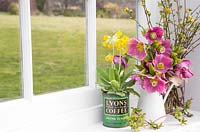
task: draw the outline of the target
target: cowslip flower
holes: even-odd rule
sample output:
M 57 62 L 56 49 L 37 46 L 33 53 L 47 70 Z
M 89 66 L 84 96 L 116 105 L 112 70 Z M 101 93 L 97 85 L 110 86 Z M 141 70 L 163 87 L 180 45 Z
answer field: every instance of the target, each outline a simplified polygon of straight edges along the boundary
M 166 73 L 168 70 L 172 69 L 172 59 L 169 57 L 165 55 L 161 54 L 157 54 L 154 60 L 153 61 L 154 66 L 155 70 L 162 73 Z
M 158 49 L 158 53 L 163 54 L 169 56 L 171 54 L 172 50 L 170 46 L 171 45 L 171 41 L 169 40 L 164 40 L 160 42 L 162 43 L 161 44 Z
M 110 55 L 105 56 L 105 61 L 113 61 L 113 57 L 114 59 L 113 55 L 109 54 Z
M 151 78 L 150 77 L 146 77 L 144 78 L 143 87 L 147 92 L 152 93 L 157 91 L 158 92 L 162 94 L 166 93 L 167 86 L 167 82 L 160 78 L 161 77 L 155 76 Z
M 189 78 L 193 76 L 193 74 L 191 70 L 189 68 L 190 64 L 191 66 L 191 61 L 189 60 L 183 60 L 183 61 L 175 66 L 175 70 L 176 70 L 175 74 L 179 77 L 184 78 Z
M 144 34 L 145 38 L 150 42 L 148 43 L 152 43 L 156 40 L 160 40 L 159 41 L 162 39 L 163 33 L 163 29 L 160 27 L 154 27 L 150 29 L 149 29 L 145 35 Z
M 113 59 L 113 63 L 115 64 L 119 64 L 123 66 L 125 68 L 129 67 L 128 66 L 127 62 L 124 58 L 117 55 L 115 55 Z
M 128 44 L 129 45 L 128 49 L 128 53 L 130 56 L 134 56 L 141 60 L 145 58 L 146 57 L 146 53 L 144 45 L 144 43 L 143 43 L 137 39 L 136 38 L 132 38 L 132 40 L 131 38 Z

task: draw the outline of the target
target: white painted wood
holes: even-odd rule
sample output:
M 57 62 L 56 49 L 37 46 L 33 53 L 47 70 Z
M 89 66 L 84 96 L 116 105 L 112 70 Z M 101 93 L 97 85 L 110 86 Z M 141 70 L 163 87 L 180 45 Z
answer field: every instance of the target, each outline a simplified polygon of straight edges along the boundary
M 199 88 L 200 84 L 200 47 L 197 48 L 197 49 L 188 56 L 188 60 L 189 58 L 192 62 L 192 66 L 191 66 L 193 73 L 194 71 L 194 76 L 190 79 L 189 79 L 187 84 L 186 82 L 186 96 L 187 98 L 191 98 L 191 97 L 193 98 L 192 107 L 193 110 L 197 110 L 200 111 L 200 94 L 199 96 L 200 90 L 200 86 Z M 187 4 L 188 8 L 195 9 L 199 4 L 200 6 L 200 0 L 187 0 Z M 200 41 L 199 42 L 200 44 Z
M 33 87 L 32 62 L 32 53 L 31 36 L 31 32 L 30 15 L 30 0 L 19 0 L 20 12 L 20 27 L 21 51 L 21 57 L 22 81 L 23 96 L 26 100 L 27 99 L 31 100 L 33 95 Z
M 151 17 L 152 25 L 154 26 L 157 24 L 155 23 L 159 21 L 159 13 L 160 9 L 157 6 L 157 2 L 160 0 L 146 0 L 146 4 L 147 8 L 151 13 Z M 148 27 L 144 11 L 142 6 L 141 5 L 141 1 L 139 0 L 137 0 L 137 16 L 136 14 L 138 22 L 145 28 L 149 28 Z M 137 35 L 140 40 L 146 41 L 141 32 L 141 30 L 137 25 Z
M 87 83 L 91 88 L 95 88 L 96 86 L 96 0 L 88 0 L 84 1 L 86 2 L 86 18 L 87 36 L 87 46 L 86 50 L 87 58 Z
M 38 132 L 59 132 L 71 130 L 74 132 L 73 130 L 81 127 L 82 128 L 87 126 L 101 121 L 102 106 L 101 103 L 101 94 L 100 89 L 95 89 L 88 87 L 83 87 L 75 89 L 67 90 L 42 95 L 34 96 L 31 102 L 27 100 L 23 99 L 15 100 L 4 102 L 0 104 L 0 132 L 22 132 L 24 131 L 29 132 L 33 131 Z

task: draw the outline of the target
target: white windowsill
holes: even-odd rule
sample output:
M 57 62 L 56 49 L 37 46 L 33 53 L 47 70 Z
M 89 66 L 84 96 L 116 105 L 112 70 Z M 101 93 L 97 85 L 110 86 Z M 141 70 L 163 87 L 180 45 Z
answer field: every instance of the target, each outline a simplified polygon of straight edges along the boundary
M 154 130 L 147 128 L 143 129 L 139 129 L 142 131 L 140 132 L 196 132 L 200 131 L 200 113 L 198 112 L 192 112 L 194 115 L 195 116 L 189 119 L 188 120 L 188 124 L 184 126 L 180 125 L 173 117 L 169 116 L 163 124 L 164 124 L 164 127 L 158 130 Z M 101 122 L 96 124 L 92 126 L 91 126 L 84 130 L 84 132 L 131 132 L 131 131 L 130 127 L 120 128 L 112 128 L 104 127 Z
M 34 96 L 32 102 L 24 99 L 15 100 L 1 103 L 0 106 L 0 132 L 131 132 L 130 128 L 126 127 L 126 128 L 115 129 L 104 127 L 101 122 L 102 115 L 101 94 L 100 90 L 97 88 L 93 88 L 85 87 L 76 89 L 60 91 L 60 92 L 46 94 L 44 95 Z M 153 132 L 169 132 L 167 131 L 176 132 L 195 132 L 200 131 L 200 112 L 192 112 L 195 116 L 188 121 L 188 125 L 184 126 L 179 125 L 174 119 L 168 118 L 167 122 L 165 123 L 165 127 L 159 130 Z M 146 132 L 151 131 L 150 129 L 144 129 L 140 132 Z M 132 99 L 135 101 L 137 99 Z

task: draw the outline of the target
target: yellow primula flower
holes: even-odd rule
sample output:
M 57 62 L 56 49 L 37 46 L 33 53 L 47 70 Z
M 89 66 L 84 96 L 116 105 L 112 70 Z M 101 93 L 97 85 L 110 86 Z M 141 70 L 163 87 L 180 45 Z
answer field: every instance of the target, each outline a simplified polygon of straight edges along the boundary
M 128 52 L 125 50 L 123 50 L 122 53 L 124 55 Z
M 103 42 L 102 45 L 103 47 L 107 47 L 107 43 L 105 42 Z
M 118 50 L 116 51 L 121 51 L 122 49 L 120 46 L 116 48 Z
M 108 48 L 110 49 L 113 48 L 112 44 L 108 44 L 107 47 Z
M 108 41 L 110 38 L 110 36 L 106 35 L 104 35 L 103 39 L 104 41 Z
M 121 41 L 128 41 L 129 39 L 129 37 L 124 35 L 121 39 L 123 40 Z
M 122 32 L 120 31 L 119 30 L 116 34 L 116 35 L 119 39 L 122 35 Z
M 115 47 L 119 47 L 120 45 L 120 41 L 117 41 L 114 45 Z
M 105 57 L 105 61 L 113 61 L 114 56 L 110 54 Z

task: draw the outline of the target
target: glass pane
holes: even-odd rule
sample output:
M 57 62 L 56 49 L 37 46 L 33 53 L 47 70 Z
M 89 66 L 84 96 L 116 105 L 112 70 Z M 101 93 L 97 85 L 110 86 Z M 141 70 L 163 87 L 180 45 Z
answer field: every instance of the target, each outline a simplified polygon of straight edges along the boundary
M 104 58 L 107 55 L 111 52 L 110 51 L 109 49 L 102 46 L 103 38 L 104 35 L 113 35 L 118 31 L 120 31 L 125 35 L 131 38 L 131 37 L 135 37 L 136 33 L 136 25 L 134 21 L 130 20 L 128 15 L 124 10 L 127 6 L 130 10 L 131 8 L 135 14 L 136 8 L 136 1 L 134 0 L 97 0 L 97 66 L 102 68 L 110 66 L 110 63 L 106 62 Z M 135 63 L 133 62 L 132 62 L 133 64 Z
M 0 101 L 18 98 L 21 97 L 21 77 L 20 58 L 20 50 L 19 29 L 19 24 L 18 7 L 17 0 L 15 4 L 9 0 L 3 0 L 5 1 L 0 1 Z
M 32 26 L 32 32 L 33 54 L 33 63 L 34 85 L 34 93 L 39 94 L 51 92 L 66 89 L 74 88 L 78 87 L 85 86 L 86 77 L 85 76 L 85 45 L 86 47 L 85 38 L 85 6 L 84 0 L 67 0 L 63 1 L 59 0 L 31 0 Z

